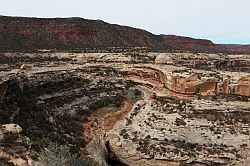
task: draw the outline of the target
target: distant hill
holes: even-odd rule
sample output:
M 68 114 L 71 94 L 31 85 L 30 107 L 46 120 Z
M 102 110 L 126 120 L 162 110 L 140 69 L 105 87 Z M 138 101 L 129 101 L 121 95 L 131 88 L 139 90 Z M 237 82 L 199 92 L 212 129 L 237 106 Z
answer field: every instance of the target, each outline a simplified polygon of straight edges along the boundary
M 156 50 L 175 50 L 186 51 L 209 52 L 225 52 L 246 53 L 250 53 L 250 45 L 219 45 L 215 44 L 211 41 L 202 39 L 196 39 L 188 37 L 169 35 L 156 35 L 141 29 L 132 28 L 132 27 L 110 24 L 100 20 L 89 20 L 81 18 L 39 18 L 17 17 L 0 16 L 0 50 L 4 51 L 9 50 L 26 50 L 49 49 L 69 50 L 70 49 L 79 49 L 95 47 L 100 47 L 104 48 L 109 47 L 145 47 Z
M 142 47 L 157 48 L 162 49 L 166 47 L 164 41 L 158 36 L 146 31 L 139 29 L 123 26 L 111 24 L 105 22 L 100 20 L 88 20 L 80 18 L 42 18 L 34 18 L 12 17 L 8 17 L 2 16 L 0 19 L 0 49 L 4 50 L 7 49 L 34 49 L 32 48 L 41 49 L 69 49 L 89 47 Z
M 217 44 L 216 47 L 220 50 L 226 50 L 231 52 L 246 53 L 250 53 L 250 45 L 246 45 L 230 44 Z
M 246 45 L 230 44 L 216 44 L 209 40 L 205 39 L 196 39 L 188 37 L 179 36 L 171 35 L 162 35 L 165 41 L 165 43 L 173 49 L 173 48 L 182 50 L 197 51 L 214 52 L 218 52 L 241 53 L 250 53 L 250 45 Z
M 214 50 L 215 45 L 212 41 L 203 39 L 196 39 L 188 37 L 185 37 L 173 35 L 161 35 L 167 45 L 171 46 L 172 48 L 186 50 L 192 50 L 203 51 Z

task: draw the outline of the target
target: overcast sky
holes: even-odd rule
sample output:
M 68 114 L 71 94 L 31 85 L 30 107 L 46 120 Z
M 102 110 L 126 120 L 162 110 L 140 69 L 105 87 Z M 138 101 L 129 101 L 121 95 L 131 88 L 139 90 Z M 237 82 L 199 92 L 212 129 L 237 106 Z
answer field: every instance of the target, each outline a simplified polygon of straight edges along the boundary
M 210 39 L 216 43 L 235 43 L 250 44 L 250 0 L 0 0 L 0 15 L 15 16 L 49 17 L 81 17 L 89 19 L 100 19 L 107 22 L 131 26 L 144 29 L 156 34 L 171 34 L 188 36 L 198 38 L 203 38 Z

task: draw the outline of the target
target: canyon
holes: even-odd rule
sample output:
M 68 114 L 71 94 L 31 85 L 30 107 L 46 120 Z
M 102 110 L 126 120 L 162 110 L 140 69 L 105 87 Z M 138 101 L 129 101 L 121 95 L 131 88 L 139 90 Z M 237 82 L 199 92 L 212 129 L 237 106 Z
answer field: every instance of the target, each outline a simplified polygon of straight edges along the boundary
M 249 164 L 249 146 L 250 76 L 250 57 L 246 55 L 234 55 L 199 53 L 172 53 L 134 52 L 129 51 L 125 53 L 58 53 L 54 52 L 26 53 L 1 53 L 0 87 L 1 139 L 1 161 L 23 165 L 28 165 L 37 161 L 35 156 L 40 149 L 47 146 L 51 141 L 69 145 L 74 152 L 89 156 L 100 165 L 111 165 L 115 163 L 120 163 L 119 165 L 237 165 L 242 166 Z M 15 139 L 8 140 L 10 135 L 14 135 Z M 4 126 L 10 127 L 7 132 Z
M 250 52 L 249 45 L 238 45 L 216 44 L 209 40 L 171 35 L 156 35 L 141 29 L 107 23 L 100 20 L 90 20 L 79 18 L 55 18 L 51 19 L 0 16 L 0 165 L 7 166 L 44 166 L 44 157 L 49 156 L 53 144 L 66 146 L 70 152 L 65 155 L 75 154 L 75 165 L 112 166 L 239 166 L 250 166 Z M 65 165 L 65 157 L 54 159 L 61 165 Z M 90 161 L 86 164 L 76 164 L 78 158 Z

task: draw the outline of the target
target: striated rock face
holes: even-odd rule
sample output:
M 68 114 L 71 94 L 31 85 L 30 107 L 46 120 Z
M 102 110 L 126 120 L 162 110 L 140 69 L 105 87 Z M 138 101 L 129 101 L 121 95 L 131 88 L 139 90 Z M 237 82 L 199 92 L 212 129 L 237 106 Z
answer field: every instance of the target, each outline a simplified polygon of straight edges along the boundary
M 164 35 L 162 36 L 166 43 L 167 44 L 173 47 L 181 49 L 192 50 L 198 50 L 202 51 L 209 50 L 213 50 L 213 48 L 215 45 L 212 41 L 203 39 L 196 39 L 188 37 L 177 36 L 173 35 Z
M 146 31 L 129 27 L 116 25 L 107 23 L 99 20 L 88 20 L 79 18 L 51 19 L 26 18 L 18 17 L 8 17 L 0 16 L 0 39 L 1 43 L 0 50 L 33 49 L 63 49 L 61 50 L 75 49 L 89 47 L 139 47 L 160 48 L 164 48 L 165 46 L 164 42 L 161 38 Z
M 1 53 L 0 58 L 0 125 L 6 128 L 0 127 L 0 163 L 20 163 L 17 165 L 32 165 L 32 160 L 39 163 L 38 152 L 46 148 L 52 142 L 68 145 L 73 153 L 91 158 L 101 165 L 127 165 L 131 166 L 180 165 L 198 166 L 211 165 L 231 165 L 242 166 L 249 165 L 250 102 L 249 93 L 249 84 L 250 72 L 248 55 L 234 55 L 201 53 L 197 54 L 189 53 L 158 53 L 136 52 L 112 53 L 71 53 L 42 52 L 38 53 Z
M 192 95 L 197 94 L 203 95 L 214 94 L 222 93 L 227 94 L 236 94 L 238 95 L 250 97 L 249 93 L 250 89 L 250 84 L 249 82 L 250 78 L 249 76 L 245 76 L 232 79 L 216 77 L 216 73 L 210 73 L 209 75 L 193 74 L 193 75 L 190 73 L 186 73 L 182 72 L 184 73 L 173 73 L 169 76 L 165 76 L 163 80 L 165 87 L 174 92 L 182 94 L 188 94 Z
M 225 50 L 236 52 L 242 52 L 249 53 L 250 49 L 250 45 L 244 45 L 230 44 L 232 45 L 228 44 L 218 44 L 217 43 L 216 48 L 220 49 Z
M 156 64 L 163 64 L 179 66 L 183 66 L 191 68 L 207 70 L 213 70 L 211 71 L 218 70 L 226 71 L 239 72 L 250 72 L 249 57 L 249 55 L 235 55 L 231 54 L 227 55 L 221 54 L 195 53 L 197 54 L 189 53 L 164 53 L 157 55 L 155 61 Z
M 4 100 L 6 98 L 7 86 L 7 85 L 4 81 L 0 83 L 0 100 Z
M 171 46 L 172 50 L 173 49 L 188 51 L 207 52 L 226 52 L 245 53 L 250 53 L 250 45 L 225 44 L 215 44 L 211 41 L 206 39 L 197 39 L 189 37 L 180 36 L 172 35 L 162 35 L 162 37 L 167 45 Z
M 5 54 L 4 56 L 0 56 L 2 69 L 0 73 L 1 100 L 0 101 L 0 124 L 18 124 L 23 130 L 20 139 L 23 136 L 30 138 L 28 145 L 19 140 L 19 136 L 14 135 L 14 139 L 5 139 L 0 137 L 3 142 L 0 149 L 5 154 L 1 154 L 0 162 L 6 162 L 13 163 L 12 159 L 16 159 L 15 156 L 18 156 L 17 160 L 21 157 L 27 165 L 29 158 L 36 158 L 38 152 L 52 142 L 56 142 L 60 144 L 67 144 L 74 153 L 79 153 L 79 155 L 89 155 L 101 165 L 106 165 L 107 153 L 104 137 L 105 131 L 102 127 L 106 129 L 112 128 L 121 117 L 126 115 L 126 111 L 130 111 L 127 100 L 131 102 L 140 96 L 140 92 L 130 80 L 126 77 L 126 72 L 122 71 L 122 67 L 110 65 L 86 64 L 82 61 L 84 57 L 78 61 L 74 59 L 74 55 L 70 58 L 64 58 L 64 53 L 62 56 L 54 54 L 41 54 L 37 55 L 33 54 Z M 5 130 L 10 131 L 15 131 L 15 126 L 11 125 L 7 125 Z M 22 64 L 33 67 L 27 70 L 19 69 Z M 11 156 L 6 158 L 2 156 Z M 112 120 L 112 124 L 108 123 Z M 22 151 L 18 151 L 21 147 Z
M 244 124 L 248 126 L 247 121 L 240 125 L 241 122 L 237 121 L 236 112 L 233 111 L 238 111 L 243 113 L 245 109 L 249 109 L 249 101 L 238 107 L 238 110 L 230 110 L 231 113 L 227 113 L 224 109 L 230 109 L 231 103 L 223 102 L 222 104 L 216 101 L 212 102 L 205 100 L 199 100 L 189 101 L 177 100 L 173 98 L 159 98 L 156 100 L 152 101 L 144 100 L 136 103 L 132 111 L 126 119 L 118 124 L 109 134 L 109 140 L 112 150 L 121 161 L 130 165 L 178 165 L 182 164 L 191 165 L 247 165 L 245 157 L 249 152 L 247 149 L 243 150 L 243 147 L 249 147 L 249 128 L 244 128 Z M 218 119 L 214 117 L 217 114 L 222 115 L 223 117 L 227 116 L 227 119 Z M 249 112 L 244 114 L 249 115 Z M 237 127 L 239 124 L 241 127 Z
M 249 82 L 250 78 L 248 74 L 236 75 L 234 74 L 220 75 L 214 70 L 217 69 L 228 71 L 243 71 L 250 72 L 250 61 L 244 56 L 238 56 L 238 59 L 234 59 L 232 55 L 226 56 L 221 56 L 214 54 L 190 54 L 181 53 L 177 54 L 161 54 L 156 57 L 155 62 L 157 64 L 162 64 L 182 66 L 190 67 L 198 69 L 206 69 L 211 71 L 204 73 L 203 71 L 194 73 L 191 69 L 172 70 L 171 72 L 160 69 L 158 74 L 161 75 L 162 81 L 166 88 L 177 93 L 183 94 L 187 94 L 191 95 L 198 94 L 203 95 L 223 93 L 228 94 L 235 94 L 245 96 L 249 96 L 250 85 Z
M 119 160 L 129 165 L 243 165 L 248 165 L 249 147 L 249 120 L 248 120 L 250 105 L 248 91 L 249 93 L 249 72 L 241 72 L 236 75 L 236 72 L 230 72 L 235 66 L 225 67 L 229 72 L 218 70 L 209 65 L 207 66 L 211 69 L 203 70 L 198 66 L 189 66 L 190 68 L 182 67 L 186 65 L 175 63 L 177 59 L 183 61 L 187 60 L 191 61 L 196 58 L 195 62 L 204 61 L 216 61 L 233 56 L 224 57 L 220 55 L 213 55 L 199 54 L 201 55 L 189 54 L 194 58 L 189 58 L 184 54 L 169 54 L 169 57 L 163 58 L 165 54 L 156 55 L 156 65 L 152 65 L 148 64 L 143 66 L 139 65 L 134 66 L 129 73 L 131 79 L 139 83 L 145 95 L 143 100 L 137 102 L 128 116 L 117 124 L 114 129 L 108 132 L 109 147 Z M 159 63 L 163 59 L 164 65 Z M 246 57 L 245 61 L 250 61 Z M 244 92 L 242 91 L 244 86 Z
M 143 47 L 144 49 L 157 51 L 168 50 L 175 50 L 181 52 L 189 51 L 198 52 L 222 52 L 245 53 L 250 53 L 250 45 L 231 45 L 215 44 L 208 40 L 186 37 L 170 35 L 156 35 L 146 31 L 126 26 L 122 26 L 114 24 L 110 24 L 100 20 L 90 20 L 79 18 L 34 18 L 14 17 L 0 16 L 0 50 L 5 51 L 15 50 L 28 51 L 34 51 L 42 49 L 64 50 L 87 51 L 90 49 L 98 47 L 96 50 L 107 50 L 114 49 L 114 47 L 124 48 L 131 47 Z

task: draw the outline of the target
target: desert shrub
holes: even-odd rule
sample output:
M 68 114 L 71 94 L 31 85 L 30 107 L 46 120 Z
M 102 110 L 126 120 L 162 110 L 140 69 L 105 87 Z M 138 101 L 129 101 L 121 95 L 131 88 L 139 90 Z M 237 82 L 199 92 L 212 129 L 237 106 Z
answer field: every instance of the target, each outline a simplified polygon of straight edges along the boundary
M 79 166 L 93 166 L 97 164 L 92 161 L 92 160 L 85 158 L 78 157 L 76 154 L 72 154 L 69 147 L 65 145 L 59 145 L 54 143 L 50 145 L 47 151 L 44 151 L 40 153 L 39 158 L 39 162 L 38 166 Z
M 4 139 L 3 139 L 5 143 L 7 143 L 11 144 L 15 142 L 18 138 L 18 135 L 16 134 L 11 133 L 7 133 L 4 135 Z
M 12 166 L 12 164 L 6 163 L 4 163 L 0 161 L 0 166 Z

